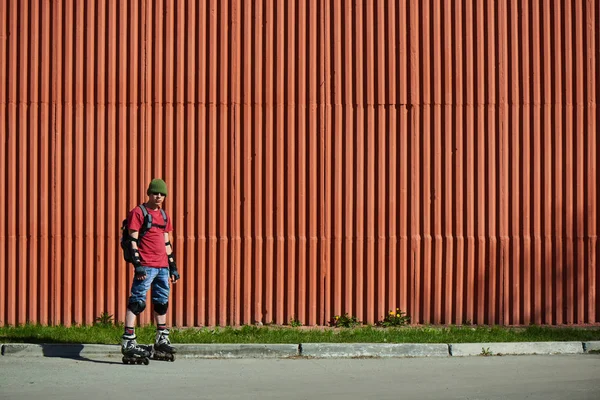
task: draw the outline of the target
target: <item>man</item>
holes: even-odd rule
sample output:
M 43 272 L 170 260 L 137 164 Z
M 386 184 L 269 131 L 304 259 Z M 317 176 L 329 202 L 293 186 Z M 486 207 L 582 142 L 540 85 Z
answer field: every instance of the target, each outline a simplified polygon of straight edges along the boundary
M 130 211 L 127 221 L 128 228 L 131 239 L 131 250 L 133 255 L 134 279 L 132 283 L 125 321 L 125 329 L 122 338 L 122 353 L 127 356 L 134 356 L 149 357 L 148 352 L 137 345 L 134 327 L 137 316 L 146 308 L 146 299 L 147 291 L 152 288 L 152 301 L 154 308 L 154 317 L 157 329 L 154 347 L 155 351 L 171 355 L 171 361 L 176 350 L 170 345 L 169 334 L 166 324 L 170 288 L 169 279 L 174 285 L 180 277 L 174 259 L 173 251 L 168 234 L 172 231 L 171 221 L 162 208 L 163 204 L 167 195 L 167 184 L 161 179 L 153 179 L 147 189 L 148 201 Z

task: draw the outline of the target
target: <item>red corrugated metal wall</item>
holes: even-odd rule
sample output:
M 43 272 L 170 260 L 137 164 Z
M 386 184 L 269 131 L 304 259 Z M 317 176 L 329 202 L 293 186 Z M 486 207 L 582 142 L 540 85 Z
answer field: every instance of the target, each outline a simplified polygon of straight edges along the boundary
M 346 312 L 371 324 L 398 306 L 418 323 L 535 324 L 597 323 L 600 319 L 597 225 L 598 183 L 597 95 L 598 91 L 599 5 L 598 0 L 532 1 L 276 1 L 150 1 L 0 0 L 0 323 L 89 324 L 104 311 L 122 321 L 132 273 L 122 261 L 118 242 L 120 222 L 129 209 L 145 199 L 145 187 L 152 177 L 164 177 L 171 189 L 165 208 L 175 221 L 174 243 L 182 277 L 172 293 L 169 323 L 185 326 L 288 322 L 293 318 L 305 324 L 326 324 L 334 315 Z M 147 311 L 140 323 L 151 322 Z

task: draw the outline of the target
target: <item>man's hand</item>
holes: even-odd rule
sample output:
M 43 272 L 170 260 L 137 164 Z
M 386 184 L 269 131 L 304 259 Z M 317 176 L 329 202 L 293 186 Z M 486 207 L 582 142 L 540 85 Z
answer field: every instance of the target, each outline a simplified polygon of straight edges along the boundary
M 173 248 L 170 242 L 168 233 L 165 233 L 165 243 L 167 254 L 169 269 L 170 279 L 173 284 L 177 282 L 180 278 L 175 261 L 174 257 Z
M 146 269 L 141 264 L 141 258 L 138 249 L 139 231 L 129 230 L 129 233 L 132 239 L 131 243 L 131 247 L 133 255 L 133 263 L 135 275 L 134 278 L 136 280 L 146 280 Z
M 145 280 L 146 278 L 146 271 L 145 267 L 144 267 L 139 264 L 138 264 L 134 266 L 135 275 L 135 279 L 138 280 Z
M 171 281 L 172 283 L 176 283 L 180 278 L 177 268 L 174 262 L 169 264 L 169 270 Z

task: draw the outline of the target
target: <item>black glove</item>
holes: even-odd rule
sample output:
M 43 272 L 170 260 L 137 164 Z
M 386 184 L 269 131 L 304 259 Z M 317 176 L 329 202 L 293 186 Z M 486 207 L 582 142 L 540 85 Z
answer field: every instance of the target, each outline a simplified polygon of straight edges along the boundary
M 135 249 L 132 249 L 133 255 L 133 261 L 132 263 L 134 267 L 135 275 L 135 279 L 142 280 L 146 277 L 146 272 L 145 268 L 141 265 L 141 258 L 139 254 L 139 252 L 137 248 L 133 248 Z
M 173 254 L 168 255 L 169 267 L 169 271 L 172 282 L 175 282 L 180 279 L 180 276 L 177 269 L 176 263 L 175 263 Z
M 135 279 L 141 280 L 145 279 L 146 275 L 146 269 L 140 264 L 135 264 L 134 267 L 135 275 Z

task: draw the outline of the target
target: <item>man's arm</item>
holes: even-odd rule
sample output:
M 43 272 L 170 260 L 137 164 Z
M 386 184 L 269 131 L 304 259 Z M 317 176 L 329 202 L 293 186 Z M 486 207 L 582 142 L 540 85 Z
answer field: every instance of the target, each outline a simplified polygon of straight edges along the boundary
M 139 232 L 134 230 L 129 230 L 129 234 L 132 239 L 130 242 L 133 256 L 133 263 L 135 274 L 135 279 L 142 280 L 146 279 L 146 273 L 145 269 L 141 264 L 141 259 L 138 248 Z
M 174 258 L 173 249 L 170 240 L 169 233 L 165 232 L 164 235 L 164 239 L 166 248 L 166 252 L 168 259 L 170 276 L 172 283 L 176 283 L 180 278 Z

